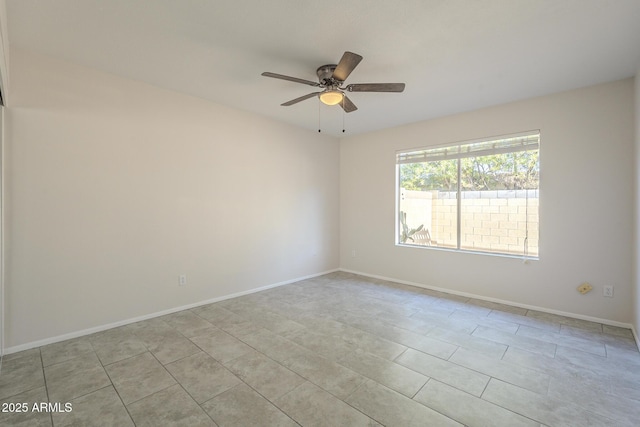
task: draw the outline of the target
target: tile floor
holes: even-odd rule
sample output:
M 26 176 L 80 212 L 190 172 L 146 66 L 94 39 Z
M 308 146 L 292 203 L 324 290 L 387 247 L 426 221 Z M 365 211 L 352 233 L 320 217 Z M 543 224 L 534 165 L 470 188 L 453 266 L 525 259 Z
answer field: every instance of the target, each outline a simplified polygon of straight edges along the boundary
M 336 273 L 213 304 L 6 356 L 0 376 L 0 426 L 48 426 L 297 426 L 450 426 L 638 426 L 640 421 L 640 355 L 629 330 L 340 273 Z M 59 403 L 34 412 L 33 403 Z M 15 412 L 17 403 L 27 403 L 27 412 Z

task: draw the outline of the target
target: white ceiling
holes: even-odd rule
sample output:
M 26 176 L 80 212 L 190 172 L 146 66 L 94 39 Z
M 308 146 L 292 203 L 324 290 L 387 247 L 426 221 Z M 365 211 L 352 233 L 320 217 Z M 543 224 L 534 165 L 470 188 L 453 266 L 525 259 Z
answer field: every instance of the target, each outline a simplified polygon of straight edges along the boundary
M 6 0 L 10 48 L 24 48 L 255 113 L 317 132 L 319 119 L 324 133 L 341 135 L 343 118 L 348 135 L 355 134 L 632 76 L 640 67 L 640 0 L 171 0 Z M 406 92 L 399 94 L 377 93 L 355 93 L 348 95 L 360 109 L 344 116 L 339 106 L 320 108 L 316 97 L 289 107 L 280 107 L 281 103 L 316 90 L 309 86 L 260 76 L 263 70 L 316 81 L 315 71 L 318 66 L 337 62 L 346 49 L 365 57 L 346 83 L 406 82 Z

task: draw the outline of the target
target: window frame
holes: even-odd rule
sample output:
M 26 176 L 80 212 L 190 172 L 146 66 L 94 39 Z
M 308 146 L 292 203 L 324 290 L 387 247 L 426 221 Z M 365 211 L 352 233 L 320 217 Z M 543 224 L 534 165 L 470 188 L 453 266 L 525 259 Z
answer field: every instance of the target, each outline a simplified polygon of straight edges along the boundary
M 395 220 L 395 246 L 416 248 L 420 249 L 424 248 L 445 251 L 480 254 L 511 258 L 523 259 L 524 261 L 540 259 L 539 244 L 540 234 L 539 230 L 540 194 L 540 158 L 541 136 L 540 129 L 516 133 L 428 146 L 397 150 L 395 154 L 396 160 L 396 197 Z M 462 203 L 461 166 L 463 158 L 469 158 L 480 157 L 495 154 L 504 154 L 538 150 L 537 169 L 538 178 L 536 189 L 516 190 L 512 191 L 528 191 L 535 191 L 538 198 L 538 215 L 537 228 L 538 252 L 535 256 L 528 253 L 528 234 L 525 238 L 522 254 L 466 248 L 462 248 Z M 400 168 L 402 164 L 409 164 L 451 159 L 457 159 L 457 174 L 455 195 L 456 201 L 456 247 L 443 247 L 405 243 L 401 242 L 400 219 L 402 195 Z M 498 145 L 501 141 L 516 140 L 527 140 L 531 138 L 536 139 L 535 143 L 525 143 L 520 147 L 516 144 L 495 149 L 489 149 L 473 151 L 468 150 L 473 146 L 480 147 L 491 144 Z M 526 224 L 527 234 L 530 222 L 527 211 Z M 433 153 L 440 153 L 438 157 L 428 160 Z M 527 200 L 526 208 L 528 212 L 529 206 Z M 421 162 L 420 155 L 425 159 Z M 529 145 L 536 148 L 526 148 Z M 452 154 L 447 154 L 449 150 Z

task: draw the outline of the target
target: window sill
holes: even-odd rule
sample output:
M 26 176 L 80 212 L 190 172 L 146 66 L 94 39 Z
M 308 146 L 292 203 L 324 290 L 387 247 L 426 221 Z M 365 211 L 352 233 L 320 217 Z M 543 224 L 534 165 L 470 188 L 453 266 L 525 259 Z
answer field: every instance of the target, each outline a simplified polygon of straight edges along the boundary
M 493 257 L 508 258 L 520 260 L 525 264 L 531 261 L 539 261 L 539 256 L 525 256 L 514 254 L 499 253 L 464 249 L 459 249 L 442 247 L 434 246 L 420 245 L 416 245 L 401 243 L 396 243 L 395 246 L 409 248 L 434 250 L 448 252 L 470 254 L 490 256 Z

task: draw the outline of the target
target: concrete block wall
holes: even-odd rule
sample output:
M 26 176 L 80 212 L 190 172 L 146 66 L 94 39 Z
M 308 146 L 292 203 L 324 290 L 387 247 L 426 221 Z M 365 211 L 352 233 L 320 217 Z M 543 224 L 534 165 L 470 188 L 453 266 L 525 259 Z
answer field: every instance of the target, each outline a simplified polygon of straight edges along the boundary
M 527 237 L 528 256 L 538 256 L 538 207 L 539 199 L 537 190 L 501 190 L 499 191 L 463 191 L 461 206 L 461 248 L 480 251 L 499 252 L 519 255 L 523 254 Z M 401 190 L 400 210 L 406 212 L 408 225 L 413 228 L 423 224 L 429 231 L 433 240 L 432 246 L 455 248 L 457 244 L 457 201 L 455 192 Z

